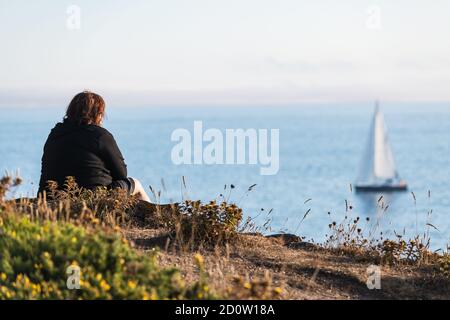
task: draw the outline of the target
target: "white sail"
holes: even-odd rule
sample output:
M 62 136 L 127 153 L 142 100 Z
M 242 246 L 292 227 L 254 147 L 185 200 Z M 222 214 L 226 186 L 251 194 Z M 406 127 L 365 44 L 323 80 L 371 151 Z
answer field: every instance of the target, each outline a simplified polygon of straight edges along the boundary
M 370 127 L 368 140 L 367 142 L 365 151 L 361 160 L 360 173 L 357 182 L 363 184 L 369 184 L 373 183 L 374 179 L 374 144 L 375 138 L 374 140 L 375 117 L 372 122 Z
M 396 178 L 397 174 L 396 171 L 396 167 L 391 146 L 388 138 L 387 129 L 385 124 L 383 115 L 377 106 L 376 110 L 374 124 L 375 122 L 374 140 L 374 176 L 379 179 L 387 180 Z
M 398 178 L 395 162 L 391 146 L 388 138 L 387 129 L 385 124 L 383 115 L 380 110 L 377 103 L 374 116 L 370 130 L 368 143 L 361 164 L 361 171 L 358 179 L 358 183 L 369 185 L 383 184 L 390 181 L 391 182 Z

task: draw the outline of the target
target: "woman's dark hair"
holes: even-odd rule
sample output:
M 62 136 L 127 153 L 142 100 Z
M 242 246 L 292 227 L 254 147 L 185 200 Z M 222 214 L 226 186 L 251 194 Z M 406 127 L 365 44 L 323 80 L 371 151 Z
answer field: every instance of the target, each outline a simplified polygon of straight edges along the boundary
M 85 91 L 78 94 L 73 98 L 68 107 L 64 119 L 66 119 L 77 124 L 92 124 L 99 125 L 105 113 L 105 103 L 102 97 L 99 95 L 89 91 Z

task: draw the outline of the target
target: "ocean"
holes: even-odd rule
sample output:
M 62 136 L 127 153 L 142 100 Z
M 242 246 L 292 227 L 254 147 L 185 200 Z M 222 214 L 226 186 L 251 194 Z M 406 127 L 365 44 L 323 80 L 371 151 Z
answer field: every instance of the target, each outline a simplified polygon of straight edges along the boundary
M 128 165 L 129 175 L 140 179 L 144 185 L 161 191 L 161 202 L 180 201 L 184 198 L 207 200 L 218 199 L 220 194 L 244 208 L 244 214 L 262 226 L 267 220 L 270 228 L 261 230 L 267 233 L 285 232 L 292 233 L 320 242 L 324 241 L 331 221 L 341 222 L 345 216 L 360 217 L 363 222 L 368 216 L 372 223 L 379 221 L 379 229 L 387 238 L 400 234 L 409 237 L 429 231 L 433 249 L 445 249 L 450 239 L 450 109 L 448 104 L 428 103 L 388 103 L 382 104 L 399 173 L 409 186 L 409 192 L 385 194 L 379 203 L 381 194 L 355 194 L 351 186 L 355 181 L 366 142 L 373 112 L 373 105 L 368 103 L 354 104 L 326 104 L 275 107 L 262 106 L 202 107 L 119 107 L 107 109 L 107 118 L 104 125 L 115 137 Z M 194 121 L 202 121 L 204 129 L 215 128 L 223 132 L 227 129 L 279 129 L 279 172 L 274 175 L 261 175 L 259 164 L 225 165 L 177 165 L 172 162 L 171 152 L 176 142 L 170 141 L 173 130 L 184 128 L 193 133 Z M 19 169 L 24 182 L 10 197 L 35 194 L 39 180 L 42 149 L 49 131 L 62 118 L 65 110 L 60 108 L 0 108 L 0 169 L 12 172 Z M 186 182 L 186 189 L 182 185 L 182 176 Z M 256 183 L 252 190 L 247 189 Z

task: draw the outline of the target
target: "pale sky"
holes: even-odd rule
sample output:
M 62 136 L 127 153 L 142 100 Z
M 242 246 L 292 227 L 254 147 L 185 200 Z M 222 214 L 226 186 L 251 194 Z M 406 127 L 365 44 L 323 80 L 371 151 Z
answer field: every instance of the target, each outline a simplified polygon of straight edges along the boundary
M 377 98 L 394 101 L 450 101 L 450 1 L 446 0 L 313 0 L 146 0 L 110 1 L 0 0 L 0 106 L 66 104 L 75 93 L 87 88 L 104 95 L 111 104 L 119 105 L 198 104 L 291 104 L 315 101 L 323 102 L 368 101 Z M 80 30 L 72 30 L 67 27 L 69 5 L 77 5 L 80 9 Z

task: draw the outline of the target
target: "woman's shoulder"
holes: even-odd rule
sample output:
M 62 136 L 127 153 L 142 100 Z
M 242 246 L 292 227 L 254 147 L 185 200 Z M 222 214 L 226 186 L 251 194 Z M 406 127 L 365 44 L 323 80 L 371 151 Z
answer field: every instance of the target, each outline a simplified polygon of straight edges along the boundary
M 85 129 L 91 131 L 93 135 L 95 135 L 99 142 L 102 143 L 110 143 L 115 140 L 111 132 L 109 131 L 105 128 L 100 126 L 94 125 L 87 125 Z
M 89 124 L 90 125 L 85 125 L 86 130 L 94 132 L 100 136 L 106 135 L 111 136 L 113 135 L 105 128 L 100 126 Z
M 112 134 L 105 128 L 96 125 L 88 124 L 80 124 L 82 125 L 72 123 L 68 121 L 62 121 L 64 122 L 57 123 L 53 129 L 51 130 L 51 134 L 56 136 L 69 134 L 78 132 L 78 134 L 86 135 L 86 134 L 94 138 L 101 139 L 106 138 L 104 139 L 109 139 L 113 138 Z

